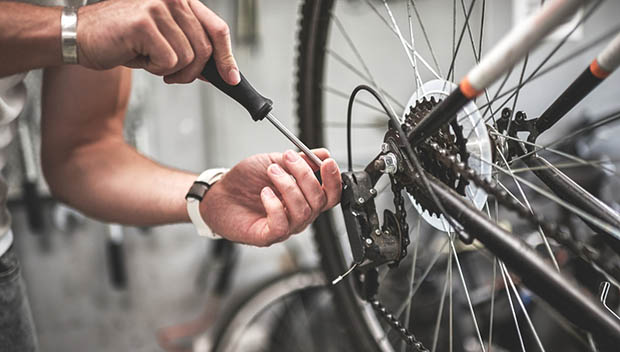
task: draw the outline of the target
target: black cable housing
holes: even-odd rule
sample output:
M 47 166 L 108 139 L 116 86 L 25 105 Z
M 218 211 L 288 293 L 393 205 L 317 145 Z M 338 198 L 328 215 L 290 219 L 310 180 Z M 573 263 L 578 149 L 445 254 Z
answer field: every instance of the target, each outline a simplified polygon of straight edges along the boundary
M 409 159 L 413 162 L 413 169 L 419 174 L 423 184 L 435 205 L 445 217 L 448 223 L 464 242 L 469 242 L 470 236 L 463 233 L 461 227 L 457 227 L 453 218 L 448 214 L 433 190 L 422 166 L 411 146 L 402 128 L 399 120 L 387 106 L 386 102 L 376 90 L 369 86 L 363 84 L 356 87 L 351 94 L 348 105 L 347 118 L 347 145 L 348 171 L 353 171 L 352 158 L 351 135 L 352 109 L 357 94 L 361 91 L 365 91 L 371 94 L 379 103 L 398 132 L 399 138 L 407 151 Z

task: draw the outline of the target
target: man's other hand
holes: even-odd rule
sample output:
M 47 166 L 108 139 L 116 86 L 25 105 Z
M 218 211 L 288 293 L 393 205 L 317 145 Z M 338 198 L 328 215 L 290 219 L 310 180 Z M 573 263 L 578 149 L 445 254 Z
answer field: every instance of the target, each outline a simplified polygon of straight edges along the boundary
M 188 83 L 197 78 L 210 57 L 214 55 L 220 76 L 229 84 L 236 85 L 240 79 L 239 72 L 231 50 L 231 44 L 228 25 L 212 11 L 197 0 L 110 0 L 79 8 L 78 27 L 79 63 L 86 67 L 101 70 L 123 65 L 134 68 L 142 68 L 154 74 L 163 76 L 166 83 Z
M 315 153 L 323 162 L 321 169 L 322 186 L 312 172 L 317 169 L 304 155 L 290 150 L 285 153 L 258 154 L 241 161 L 210 189 L 201 204 L 201 212 L 206 222 L 214 232 L 230 240 L 258 246 L 266 246 L 286 240 L 290 235 L 301 232 L 322 212 L 333 207 L 340 201 L 341 189 L 341 176 L 336 162 L 329 157 L 329 152 L 325 149 L 316 149 Z

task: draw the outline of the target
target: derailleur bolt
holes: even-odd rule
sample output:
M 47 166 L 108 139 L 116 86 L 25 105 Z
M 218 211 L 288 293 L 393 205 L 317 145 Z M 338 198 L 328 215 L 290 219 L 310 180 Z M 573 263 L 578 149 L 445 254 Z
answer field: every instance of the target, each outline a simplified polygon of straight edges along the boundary
M 379 159 L 382 163 L 383 168 L 380 171 L 387 174 L 395 174 L 398 170 L 398 161 L 396 156 L 392 153 L 388 153 L 388 154 L 380 156 Z
M 375 231 L 375 235 L 377 236 L 381 236 L 382 235 L 382 231 L 380 229 L 376 229 Z
M 375 188 L 371 188 L 369 191 L 371 195 L 375 196 L 377 194 L 377 190 Z
M 360 204 L 364 204 L 365 203 L 365 199 L 363 197 L 359 197 L 361 198 L 358 198 L 357 202 Z
M 373 244 L 373 240 L 370 238 L 366 238 L 365 242 L 367 246 L 371 246 Z

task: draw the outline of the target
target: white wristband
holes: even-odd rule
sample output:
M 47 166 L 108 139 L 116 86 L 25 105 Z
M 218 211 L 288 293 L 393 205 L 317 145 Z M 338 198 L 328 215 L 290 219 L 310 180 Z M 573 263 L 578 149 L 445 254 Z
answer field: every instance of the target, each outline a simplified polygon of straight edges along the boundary
M 204 221 L 200 212 L 199 204 L 208 190 L 213 184 L 221 179 L 228 170 L 224 168 L 218 168 L 216 169 L 209 169 L 205 171 L 199 176 L 190 189 L 186 197 L 188 214 L 199 235 L 215 239 L 223 238 L 222 237 L 214 233 Z

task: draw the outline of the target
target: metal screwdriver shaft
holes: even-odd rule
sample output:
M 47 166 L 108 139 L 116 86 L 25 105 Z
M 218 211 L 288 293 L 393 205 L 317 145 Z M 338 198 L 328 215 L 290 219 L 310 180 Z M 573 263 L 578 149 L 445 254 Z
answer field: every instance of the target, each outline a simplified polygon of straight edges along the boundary
M 266 117 L 271 123 L 297 147 L 308 156 L 309 159 L 314 162 L 317 167 L 321 168 L 322 161 L 297 137 L 289 130 L 272 114 L 268 113 Z
M 256 91 L 243 75 L 239 74 L 241 79 L 238 84 L 233 86 L 226 83 L 221 77 L 218 72 L 214 59 L 212 57 L 205 66 L 201 74 L 206 79 L 221 91 L 242 105 L 250 114 L 254 121 L 259 121 L 266 118 L 284 135 L 297 147 L 308 156 L 308 158 L 320 168 L 322 161 L 300 140 L 277 119 L 271 113 L 273 106 L 273 102 Z

